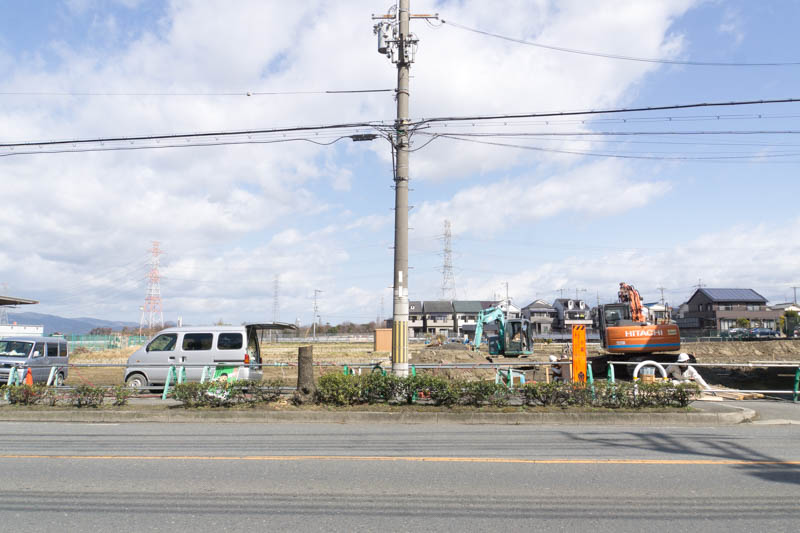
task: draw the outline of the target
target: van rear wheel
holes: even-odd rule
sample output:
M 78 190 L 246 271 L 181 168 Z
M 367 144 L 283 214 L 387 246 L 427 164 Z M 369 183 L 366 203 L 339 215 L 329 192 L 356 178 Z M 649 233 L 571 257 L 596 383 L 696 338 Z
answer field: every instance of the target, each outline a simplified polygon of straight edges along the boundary
M 141 390 L 148 386 L 148 382 L 144 375 L 136 373 L 137 374 L 131 374 L 126 380 L 126 386 L 134 389 Z
M 60 372 L 56 374 L 54 381 L 54 386 L 59 387 L 64 385 L 64 380 L 65 380 L 63 372 Z

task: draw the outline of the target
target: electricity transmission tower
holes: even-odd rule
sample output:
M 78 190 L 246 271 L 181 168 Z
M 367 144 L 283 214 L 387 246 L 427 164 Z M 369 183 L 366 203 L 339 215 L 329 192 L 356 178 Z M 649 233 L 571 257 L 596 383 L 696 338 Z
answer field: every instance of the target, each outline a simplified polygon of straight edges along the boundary
M 279 288 L 280 284 L 279 280 L 279 276 L 277 273 L 274 277 L 273 288 L 273 303 L 272 318 L 273 322 L 278 322 L 280 318 L 279 293 Z
M 151 332 L 157 326 L 161 329 L 164 323 L 160 290 L 159 257 L 163 252 L 160 250 L 158 241 L 153 241 L 151 251 L 151 269 L 148 275 L 148 283 L 147 290 L 140 320 L 140 334 L 145 325 Z
M 441 296 L 442 300 L 456 300 L 456 293 L 452 260 L 452 241 L 451 224 L 449 220 L 444 220 L 443 248 L 443 262 L 442 273 Z
M 315 288 L 314 293 L 313 315 L 312 320 L 313 334 L 313 338 L 316 339 L 316 332 L 317 320 L 320 319 L 318 312 L 318 294 L 324 292 L 321 290 Z

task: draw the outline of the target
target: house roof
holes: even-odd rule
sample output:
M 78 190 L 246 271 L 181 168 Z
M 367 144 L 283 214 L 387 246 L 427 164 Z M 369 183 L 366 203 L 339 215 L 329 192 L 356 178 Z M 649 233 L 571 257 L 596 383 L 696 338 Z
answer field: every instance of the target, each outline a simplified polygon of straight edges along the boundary
M 452 302 L 448 301 L 424 301 L 423 307 L 424 313 L 453 313 L 453 306 Z
M 741 302 L 766 303 L 767 299 L 755 291 L 751 289 L 712 288 L 699 288 L 694 294 L 702 293 L 713 302 Z
M 481 301 L 453 301 L 452 303 L 454 311 L 457 313 L 477 313 L 482 310 Z
M 523 307 L 523 310 L 528 309 L 554 310 L 553 306 L 545 301 L 540 299 L 538 299 Z
M 409 301 L 409 311 L 412 312 L 418 313 L 422 312 L 423 307 L 422 306 L 422 302 L 420 301 Z

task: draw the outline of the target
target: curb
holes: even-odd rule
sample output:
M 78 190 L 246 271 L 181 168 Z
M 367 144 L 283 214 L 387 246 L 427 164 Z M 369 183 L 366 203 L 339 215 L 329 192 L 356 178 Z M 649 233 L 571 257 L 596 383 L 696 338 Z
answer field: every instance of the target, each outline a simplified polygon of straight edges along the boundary
M 0 411 L 0 422 L 60 422 L 83 423 L 198 423 L 316 423 L 339 424 L 423 424 L 443 425 L 448 424 L 483 425 L 597 425 L 674 426 L 714 426 L 733 425 L 752 421 L 757 413 L 751 409 L 730 406 L 730 412 L 652 413 L 576 413 L 572 412 L 506 413 L 389 412 L 369 411 L 348 412 L 314 411 L 261 411 L 251 412 L 220 410 L 216 411 L 207 410 L 197 411 L 179 409 L 165 410 L 135 410 L 123 411 L 81 410 L 76 409 L 39 411 Z

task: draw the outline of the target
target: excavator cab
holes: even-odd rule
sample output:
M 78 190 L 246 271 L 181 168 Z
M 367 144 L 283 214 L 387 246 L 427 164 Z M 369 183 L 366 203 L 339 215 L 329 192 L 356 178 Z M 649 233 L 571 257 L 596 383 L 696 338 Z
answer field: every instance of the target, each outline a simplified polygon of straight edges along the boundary
M 505 355 L 509 356 L 528 355 L 532 353 L 532 344 L 530 322 L 524 318 L 518 319 L 509 319 L 506 324 L 505 331 Z M 491 352 L 491 344 L 490 346 L 490 354 Z

